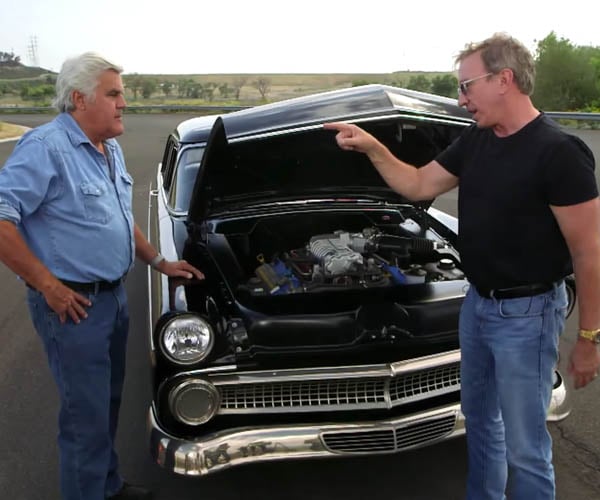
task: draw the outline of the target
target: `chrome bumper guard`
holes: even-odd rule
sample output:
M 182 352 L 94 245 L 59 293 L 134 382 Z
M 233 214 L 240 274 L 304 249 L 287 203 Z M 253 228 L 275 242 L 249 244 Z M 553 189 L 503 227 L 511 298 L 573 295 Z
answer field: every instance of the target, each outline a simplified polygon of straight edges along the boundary
M 463 418 L 458 403 L 411 416 L 373 422 L 359 422 L 351 424 L 298 425 L 249 428 L 238 428 L 208 435 L 193 441 L 186 441 L 167 435 L 158 425 L 152 408 L 149 413 L 149 423 L 153 456 L 158 464 L 179 474 L 195 476 L 208 474 L 242 464 L 262 461 L 331 456 L 354 456 L 358 454 L 390 453 L 419 447 L 456 436 L 464 434 Z
M 148 425 L 152 455 L 159 465 L 182 475 L 199 476 L 219 471 L 242 464 L 284 459 L 364 455 L 390 453 L 419 448 L 465 434 L 464 418 L 459 402 L 415 414 L 392 419 L 334 424 L 271 426 L 251 428 L 236 428 L 206 435 L 194 440 L 184 440 L 168 434 L 159 426 L 153 407 L 149 411 Z M 570 413 L 571 407 L 566 386 L 562 378 L 558 375 L 548 415 L 548 421 L 562 420 Z

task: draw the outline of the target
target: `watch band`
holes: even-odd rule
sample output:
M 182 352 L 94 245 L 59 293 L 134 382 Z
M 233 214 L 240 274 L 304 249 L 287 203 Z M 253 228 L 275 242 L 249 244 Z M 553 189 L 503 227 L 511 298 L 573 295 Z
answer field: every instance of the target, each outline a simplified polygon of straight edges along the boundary
M 578 336 L 591 341 L 597 344 L 600 344 L 600 328 L 596 329 L 588 330 L 590 329 L 581 329 L 580 327 L 579 331 Z
M 150 266 L 154 269 L 156 269 L 159 263 L 166 259 L 165 258 L 163 255 L 159 253 L 150 261 Z

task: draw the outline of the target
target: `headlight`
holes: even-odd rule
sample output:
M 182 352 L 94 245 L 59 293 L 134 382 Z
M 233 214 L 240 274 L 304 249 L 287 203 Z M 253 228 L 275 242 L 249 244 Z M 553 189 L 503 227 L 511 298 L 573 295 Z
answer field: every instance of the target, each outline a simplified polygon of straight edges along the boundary
M 169 395 L 169 406 L 172 413 L 179 421 L 189 425 L 199 425 L 208 421 L 217 413 L 220 405 L 220 396 L 219 392 L 213 384 L 203 379 L 190 379 L 182 382 L 173 388 Z
M 179 364 L 187 365 L 199 362 L 208 356 L 212 348 L 214 340 L 214 334 L 212 328 L 208 322 L 199 316 L 186 314 L 177 316 L 168 321 L 162 328 L 160 336 L 160 347 L 164 355 L 172 361 Z

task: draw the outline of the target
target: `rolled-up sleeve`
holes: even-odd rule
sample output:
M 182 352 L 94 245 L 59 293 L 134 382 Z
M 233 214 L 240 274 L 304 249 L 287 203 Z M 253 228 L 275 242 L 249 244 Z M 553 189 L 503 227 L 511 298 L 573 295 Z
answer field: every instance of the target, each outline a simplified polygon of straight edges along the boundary
M 17 144 L 13 152 L 0 172 L 0 220 L 6 220 L 19 224 L 22 218 L 35 212 L 48 196 L 49 190 L 53 180 L 56 179 L 56 166 L 52 159 L 52 153 L 42 141 L 35 136 L 29 137 L 25 136 Z
M 0 220 L 13 222 L 13 223 L 18 225 L 20 223 L 21 219 L 19 212 L 10 205 L 6 203 L 0 198 Z

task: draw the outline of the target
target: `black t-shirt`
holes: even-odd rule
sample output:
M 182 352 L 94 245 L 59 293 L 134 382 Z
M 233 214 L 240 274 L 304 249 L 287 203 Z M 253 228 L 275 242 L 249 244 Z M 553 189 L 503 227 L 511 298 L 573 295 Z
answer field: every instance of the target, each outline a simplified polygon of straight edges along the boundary
M 472 126 L 435 159 L 448 171 L 459 178 L 459 249 L 465 272 L 470 281 L 477 286 L 487 288 L 500 288 L 559 280 L 572 272 L 572 265 L 568 248 L 549 205 L 565 206 L 588 201 L 599 195 L 594 174 L 594 156 L 582 140 L 561 130 L 557 124 L 542 113 L 517 132 L 504 138 L 497 137 L 492 130 Z

